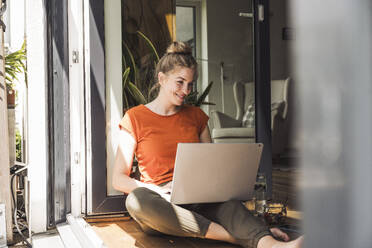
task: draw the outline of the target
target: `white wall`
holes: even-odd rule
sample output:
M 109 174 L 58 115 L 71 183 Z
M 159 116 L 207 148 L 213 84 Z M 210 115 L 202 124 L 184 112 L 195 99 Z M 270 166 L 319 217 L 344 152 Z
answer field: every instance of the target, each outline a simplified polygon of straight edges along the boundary
M 5 42 L 5 46 L 7 46 L 10 51 L 15 51 L 21 48 L 23 41 L 25 33 L 25 16 L 21 13 L 25 13 L 25 0 L 12 0 L 7 2 L 7 8 L 6 12 L 4 16 L 4 21 L 6 25 Z
M 226 76 L 224 88 L 225 112 L 231 116 L 235 116 L 236 112 L 233 96 L 232 85 L 235 80 L 245 80 L 249 81 L 253 80 L 253 44 L 252 21 L 250 18 L 238 17 L 239 12 L 251 12 L 251 2 L 246 0 L 237 0 L 229 1 L 226 0 L 222 1 L 207 1 L 208 54 L 209 66 L 208 80 L 215 82 L 209 96 L 209 101 L 216 103 L 218 105 L 210 107 L 211 110 L 215 109 L 222 110 L 222 105 L 220 71 L 220 63 L 224 61 L 225 67 L 225 76 Z
M 299 155 L 292 152 L 299 149 L 300 135 L 295 121 L 296 119 L 295 112 L 300 100 L 298 96 L 295 92 L 297 92 L 297 85 L 293 73 L 291 58 L 291 50 L 294 46 L 296 35 L 293 36 L 293 40 L 283 40 L 282 33 L 284 28 L 290 28 L 296 33 L 293 24 L 290 19 L 290 7 L 289 0 L 278 0 L 270 2 L 270 37 L 271 69 L 271 79 L 283 79 L 291 76 L 291 80 L 289 85 L 288 102 L 288 112 L 286 126 L 282 130 L 286 133 L 285 137 L 282 141 L 285 147 L 292 151 L 291 152 L 290 156 L 297 156 Z
M 41 232 L 46 231 L 47 214 L 46 203 L 46 188 L 48 152 L 47 148 L 48 144 L 47 139 L 47 69 L 47 50 L 46 27 L 46 15 L 43 0 L 34 0 L 32 1 L 26 1 L 26 18 L 27 22 L 26 31 L 28 42 L 27 56 L 28 62 L 29 106 L 28 104 L 29 122 L 28 121 L 29 137 L 28 143 L 29 151 L 29 169 L 30 191 L 30 227 L 33 232 Z
M 289 23 L 288 12 L 288 0 L 276 0 L 270 2 L 270 35 L 271 75 L 271 79 L 282 79 L 291 75 L 289 66 L 290 64 L 290 47 L 294 42 L 291 40 L 282 40 L 282 32 L 283 28 L 287 27 L 292 28 Z

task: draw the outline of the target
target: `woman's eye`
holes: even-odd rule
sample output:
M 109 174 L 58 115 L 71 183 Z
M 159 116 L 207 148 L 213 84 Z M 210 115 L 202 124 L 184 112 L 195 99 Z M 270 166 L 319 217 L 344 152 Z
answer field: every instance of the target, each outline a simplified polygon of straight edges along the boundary
M 183 81 L 177 81 L 177 85 L 178 84 L 182 85 L 183 83 Z

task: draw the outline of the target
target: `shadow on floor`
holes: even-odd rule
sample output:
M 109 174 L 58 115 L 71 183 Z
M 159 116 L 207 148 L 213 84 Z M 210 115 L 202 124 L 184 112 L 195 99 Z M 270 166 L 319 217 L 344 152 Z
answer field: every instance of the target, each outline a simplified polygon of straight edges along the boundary
M 185 238 L 166 235 L 156 236 L 151 236 L 144 233 L 136 222 L 132 220 L 128 220 L 124 221 L 119 221 L 96 223 L 89 223 L 104 242 L 108 248 L 122 247 L 135 248 L 175 248 L 173 247 L 182 248 L 237 248 L 238 246 L 223 242 L 193 238 Z

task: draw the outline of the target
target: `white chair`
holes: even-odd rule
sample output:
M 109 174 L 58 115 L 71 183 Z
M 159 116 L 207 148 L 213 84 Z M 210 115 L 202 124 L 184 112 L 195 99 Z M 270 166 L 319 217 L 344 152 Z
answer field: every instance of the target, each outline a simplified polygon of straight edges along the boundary
M 242 82 L 235 82 L 233 86 L 234 98 L 236 105 L 236 117 L 234 118 L 218 111 L 212 111 L 211 113 L 214 126 L 212 133 L 212 138 L 215 143 L 250 143 L 255 142 L 255 135 L 254 118 L 252 127 L 252 123 L 248 123 L 243 117 L 255 114 L 248 111 L 254 110 L 254 83 L 250 82 L 246 83 Z M 272 147 L 273 155 L 279 154 L 285 149 L 283 141 L 287 132 L 286 127 L 286 123 L 288 108 L 288 87 L 290 80 L 290 78 L 282 80 L 271 80 L 271 119 L 272 141 Z

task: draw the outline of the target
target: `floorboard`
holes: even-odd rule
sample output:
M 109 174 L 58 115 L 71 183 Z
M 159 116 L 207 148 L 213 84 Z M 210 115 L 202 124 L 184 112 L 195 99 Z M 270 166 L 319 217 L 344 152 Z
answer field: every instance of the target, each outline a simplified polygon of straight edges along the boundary
M 136 222 L 132 220 L 123 220 L 117 221 L 95 223 L 89 223 L 104 242 L 108 248 L 124 247 L 129 248 L 175 248 L 173 247 L 182 248 L 237 248 L 238 246 L 222 242 L 216 241 L 193 238 L 184 238 L 165 235 L 157 236 L 151 236 L 144 233 Z

